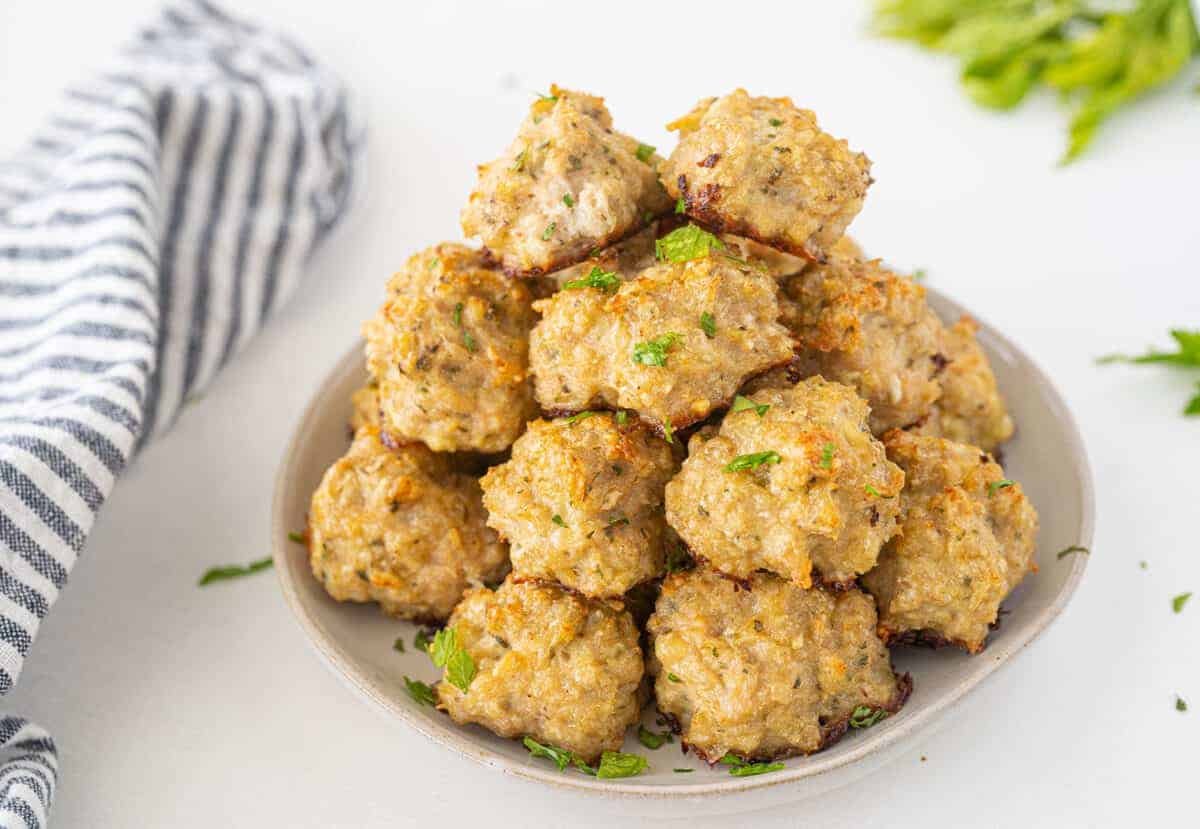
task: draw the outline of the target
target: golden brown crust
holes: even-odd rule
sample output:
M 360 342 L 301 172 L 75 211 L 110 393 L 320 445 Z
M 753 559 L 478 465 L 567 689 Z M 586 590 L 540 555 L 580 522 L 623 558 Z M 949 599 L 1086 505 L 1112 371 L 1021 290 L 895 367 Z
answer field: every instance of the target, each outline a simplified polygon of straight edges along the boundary
M 382 428 L 401 440 L 419 440 L 437 451 L 499 452 L 507 449 L 536 411 L 528 374 L 528 334 L 535 320 L 527 287 L 490 268 L 480 252 L 456 243 L 443 243 L 414 255 L 390 281 L 388 299 L 364 328 L 368 369 L 378 384 Z
M 856 707 L 895 711 L 903 704 L 911 687 L 907 678 L 898 678 L 892 671 L 887 650 L 876 636 L 873 601 L 858 590 L 835 594 L 821 589 L 803 589 L 768 574 L 756 573 L 746 587 L 703 568 L 667 577 L 655 611 L 648 624 L 653 646 L 650 664 L 660 711 L 674 722 L 688 747 L 711 763 L 731 753 L 748 761 L 764 761 L 820 751 L 841 737 Z
M 360 428 L 348 452 L 330 467 L 313 496 L 309 516 L 308 539 L 312 572 L 332 597 L 340 601 L 378 602 L 389 615 L 421 621 L 444 620 L 469 585 L 498 580 L 508 571 L 507 548 L 486 525 L 478 479 L 455 471 L 449 457 L 435 454 L 417 442 L 390 449 L 384 446 L 375 427 Z
M 870 163 L 864 154 L 851 152 L 846 143 L 820 131 L 813 112 L 796 108 L 789 98 L 752 97 L 740 88 L 727 96 L 702 100 L 692 112 L 667 126 L 680 132 L 680 142 L 661 169 L 665 186 L 674 199 L 682 198 L 688 215 L 718 231 L 746 237 L 805 259 L 823 261 L 861 207 L 870 181 Z
M 1018 484 L 1007 480 L 999 464 L 977 447 L 896 430 L 883 436 L 890 458 L 904 469 L 908 480 L 901 498 L 902 516 L 899 534 L 886 545 L 876 568 L 862 577 L 863 586 L 876 597 L 880 612 L 879 634 L 890 641 L 956 644 L 971 653 L 982 651 L 1003 599 L 1031 570 L 1038 524 L 1037 514 Z
M 371 378 L 365 385 L 354 392 L 351 399 L 352 411 L 350 422 L 351 432 L 355 431 L 364 426 L 373 426 L 378 428 L 380 424 L 378 382 Z
M 779 322 L 774 282 L 766 274 L 718 255 L 676 264 L 664 263 L 653 266 L 611 294 L 595 289 L 563 291 L 534 305 L 544 315 L 530 337 L 530 358 L 538 401 L 545 410 L 576 411 L 593 408 L 631 408 L 647 421 L 680 429 L 702 420 L 729 402 L 744 379 L 792 359 L 791 339 Z M 665 337 L 662 364 L 634 361 L 635 354 Z M 711 337 L 702 326 L 702 314 L 710 314 L 715 328 Z
M 534 421 L 514 445 L 511 460 L 490 470 L 482 482 L 489 524 L 511 543 L 514 578 L 552 580 L 590 597 L 618 598 L 638 584 L 663 574 L 665 558 L 666 525 L 662 510 L 663 488 L 678 466 L 670 447 L 634 420 L 622 428 L 610 413 L 598 413 L 575 420 Z
M 462 213 L 462 227 L 467 236 L 478 236 L 509 273 L 535 277 L 578 262 L 595 250 L 623 240 L 672 207 L 656 175 L 657 156 L 650 152 L 638 157 L 640 143 L 612 128 L 612 119 L 601 98 L 552 86 L 552 95 L 534 102 L 513 143 L 499 159 L 479 167 L 479 181 Z
M 803 586 L 810 585 L 813 566 L 828 585 L 852 586 L 855 576 L 872 568 L 882 545 L 895 531 L 903 473 L 885 457 L 883 445 L 866 430 L 868 407 L 850 388 L 813 377 L 792 387 L 757 391 L 749 400 L 766 408 L 761 417 L 753 407 L 726 414 L 718 432 L 702 431 L 689 442 L 689 456 L 666 490 L 667 520 L 694 552 L 718 570 L 744 580 L 760 569 L 777 573 Z M 780 462 L 738 471 L 727 469 L 736 458 L 774 451 Z
M 620 750 L 626 729 L 640 717 L 643 658 L 634 622 L 619 604 L 588 600 L 553 585 L 508 580 L 494 592 L 483 588 L 469 591 L 448 622 L 478 670 L 466 693 L 444 680 L 436 686 L 439 704 L 457 723 L 477 723 L 503 737 L 518 738 L 525 736 L 572 751 L 588 762 L 595 762 L 604 750 Z

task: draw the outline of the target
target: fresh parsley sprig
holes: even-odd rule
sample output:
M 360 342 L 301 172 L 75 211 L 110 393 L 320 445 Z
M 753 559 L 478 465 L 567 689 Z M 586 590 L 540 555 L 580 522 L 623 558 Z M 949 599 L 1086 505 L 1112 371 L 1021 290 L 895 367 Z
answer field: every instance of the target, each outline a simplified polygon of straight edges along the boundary
M 632 356 L 632 362 L 641 365 L 662 367 L 666 365 L 668 351 L 680 341 L 681 335 L 674 332 L 669 332 L 652 340 L 635 344 Z
M 584 278 L 577 280 L 571 280 L 564 283 L 563 288 L 569 290 L 589 288 L 594 288 L 607 293 L 615 293 L 621 285 L 621 281 L 615 272 L 606 271 L 595 265 L 591 270 Z
M 733 472 L 756 469 L 761 466 L 779 464 L 782 460 L 781 456 L 774 450 L 768 450 L 763 452 L 751 453 L 738 456 L 723 468 L 727 472 Z
M 1100 364 L 1108 364 L 1120 362 L 1134 364 L 1161 364 L 1185 368 L 1200 368 L 1200 330 L 1172 329 L 1170 333 L 1178 348 L 1174 351 L 1160 351 L 1152 348 L 1145 354 L 1133 356 L 1118 354 L 1107 355 L 1096 360 Z M 1183 410 L 1185 416 L 1200 416 L 1200 381 L 1196 387 L 1196 394 L 1188 401 Z
M 459 643 L 456 628 L 448 627 L 437 631 L 428 649 L 429 655 L 435 666 L 445 668 L 445 679 L 466 694 L 476 674 L 476 666 L 470 654 Z
M 852 713 L 849 722 L 850 728 L 861 729 L 873 726 L 888 716 L 888 712 L 883 708 L 875 709 L 868 706 L 857 706 Z
M 705 257 L 713 250 L 723 249 L 725 245 L 718 237 L 693 224 L 688 224 L 672 231 L 655 242 L 655 255 L 658 260 L 674 263 L 684 262 Z

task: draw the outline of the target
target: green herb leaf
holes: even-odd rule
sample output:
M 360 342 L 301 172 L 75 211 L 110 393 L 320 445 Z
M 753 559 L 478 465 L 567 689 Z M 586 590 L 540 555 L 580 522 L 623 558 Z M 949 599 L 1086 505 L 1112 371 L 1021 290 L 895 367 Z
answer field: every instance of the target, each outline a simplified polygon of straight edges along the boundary
M 452 321 L 454 326 L 458 328 L 462 328 L 462 316 L 464 305 L 461 301 L 455 304 L 452 314 Z
M 726 754 L 719 762 L 730 767 L 730 776 L 752 776 L 777 771 L 787 767 L 782 762 L 764 763 L 749 763 L 731 754 Z
M 628 421 L 628 412 L 624 410 L 619 410 L 614 417 L 617 425 L 622 427 L 626 425 Z
M 597 414 L 595 411 L 586 410 L 570 416 L 564 419 L 564 422 L 569 425 L 591 417 Z
M 1188 601 L 1192 596 L 1192 592 L 1185 592 L 1172 598 L 1172 605 L 1173 611 L 1177 614 L 1181 612 Z
M 780 119 L 774 118 L 769 118 L 769 124 L 774 127 L 781 126 L 784 122 Z
M 691 768 L 674 768 L 673 771 L 675 773 L 691 773 L 695 770 Z
M 849 727 L 857 729 L 867 728 L 873 726 L 888 716 L 888 712 L 882 708 L 878 709 L 873 709 L 867 706 L 857 706 L 852 713 L 849 722 Z
M 827 470 L 831 469 L 836 446 L 831 442 L 826 442 L 823 447 L 820 465 L 822 468 Z
M 417 631 L 414 637 L 413 645 L 417 650 L 422 651 L 428 654 L 432 641 L 427 631 L 422 629 Z
M 432 270 L 437 267 L 440 263 L 440 259 L 437 257 L 433 257 L 429 262 L 426 269 Z
M 1185 406 L 1183 413 L 1186 416 L 1195 416 L 1200 415 L 1200 381 L 1197 384 L 1197 393 L 1188 402 Z
M 681 339 L 681 335 L 674 332 L 669 332 L 652 340 L 636 344 L 632 354 L 632 363 L 649 366 L 665 366 L 667 361 L 667 351 Z
M 271 567 L 274 563 L 270 557 L 253 561 L 246 565 L 231 565 L 211 568 L 205 572 L 198 582 L 199 586 L 205 586 L 214 582 L 237 578 L 249 575 Z
M 1177 343 L 1177 350 L 1168 352 L 1151 349 L 1144 354 L 1135 356 L 1116 354 L 1099 358 L 1097 362 L 1102 363 L 1125 362 L 1137 364 L 1161 363 L 1189 367 L 1200 367 L 1200 330 L 1172 329 L 1169 334 Z
M 923 268 L 917 268 L 912 274 L 912 280 L 917 283 L 924 282 L 927 278 L 927 271 Z
M 406 674 L 403 678 L 406 689 L 411 698 L 419 704 L 432 706 L 436 706 L 436 697 L 432 688 L 425 683 L 419 680 L 412 680 Z
M 635 776 L 640 774 L 649 767 L 647 760 L 639 755 L 613 751 L 604 751 L 601 757 L 601 761 L 596 773 L 597 777 L 603 779 L 621 778 Z
M 563 288 L 568 289 L 596 288 L 607 293 L 617 292 L 622 282 L 615 272 L 604 271 L 599 266 L 593 266 L 592 270 L 581 280 L 571 280 L 564 283 Z
M 1175 709 L 1180 712 L 1185 712 L 1189 709 L 1187 703 L 1183 698 L 1176 694 Z
M 1007 479 L 1003 479 L 989 483 L 988 488 L 988 495 L 994 495 L 999 490 L 1011 487 L 1014 485 L 1014 481 Z
M 551 222 L 544 230 L 541 236 L 542 241 L 548 241 L 552 238 L 557 226 L 556 222 Z
M 686 209 L 686 204 L 685 200 L 682 196 L 677 199 L 675 206 L 674 213 L 677 215 L 681 215 L 685 213 Z
M 876 488 L 872 485 L 868 483 L 864 485 L 864 489 L 866 493 L 871 495 L 875 497 L 883 497 Z
M 473 353 L 478 350 L 478 345 L 474 336 L 468 331 L 463 331 L 463 337 L 464 345 L 468 351 Z
M 470 654 L 459 644 L 456 630 L 451 627 L 440 629 L 436 634 L 428 652 L 435 666 L 445 668 L 445 676 L 448 681 L 465 693 L 468 689 L 476 673 L 476 667 Z
M 403 638 L 396 638 L 393 644 L 393 649 L 401 653 L 406 653 L 406 647 Z
M 305 544 L 306 540 L 303 533 L 293 532 L 289 532 L 287 536 L 289 540 L 295 543 L 301 544 Z
M 674 430 L 669 420 L 662 423 L 663 435 L 665 441 L 669 444 L 674 444 Z
M 647 748 L 653 750 L 660 748 L 664 743 L 673 743 L 673 737 L 670 731 L 665 731 L 661 733 L 657 733 L 649 730 L 643 725 L 639 724 L 638 731 L 638 741 Z
M 534 757 L 551 759 L 557 765 L 560 772 L 565 770 L 574 760 L 573 754 L 567 750 L 551 745 L 539 743 L 531 737 L 527 736 L 522 740 L 525 746 Z
M 725 247 L 724 243 L 714 235 L 693 224 L 689 224 L 676 229 L 655 242 L 655 252 L 657 260 L 677 263 L 689 261 L 707 256 L 713 250 L 718 250 Z
M 669 541 L 665 543 L 666 561 L 666 570 L 668 574 L 686 569 L 691 565 L 691 558 L 681 544 Z
M 1072 545 L 1060 551 L 1056 555 L 1056 559 L 1061 559 L 1073 553 L 1077 553 L 1090 554 L 1090 549 L 1077 545 Z
M 772 450 L 741 455 L 735 458 L 723 468 L 728 472 L 733 472 L 756 469 L 763 465 L 772 465 L 781 463 L 782 459 L 778 453 Z
M 575 204 L 575 199 L 568 193 L 563 195 L 562 202 L 569 208 L 573 208 Z
M 708 338 L 715 338 L 717 331 L 715 317 L 710 313 L 706 311 L 700 315 L 700 327 Z
M 681 680 L 678 676 L 671 672 L 667 672 L 667 679 L 671 682 L 680 684 Z
M 558 98 L 556 95 L 546 95 L 539 92 L 534 93 L 540 101 L 557 102 Z
M 566 529 L 567 525 L 563 518 L 558 514 L 553 514 L 551 518 L 552 522 L 557 525 Z
M 753 409 L 759 417 L 762 418 L 769 409 L 771 404 L 758 404 L 751 400 L 741 395 L 736 395 L 733 404 L 731 408 L 731 412 L 735 413 Z
M 654 146 L 642 143 L 639 143 L 635 153 L 638 160 L 644 162 L 649 162 L 654 153 L 656 148 Z
M 520 171 L 523 169 L 527 153 L 527 148 L 524 148 L 519 152 L 510 168 L 511 171 Z

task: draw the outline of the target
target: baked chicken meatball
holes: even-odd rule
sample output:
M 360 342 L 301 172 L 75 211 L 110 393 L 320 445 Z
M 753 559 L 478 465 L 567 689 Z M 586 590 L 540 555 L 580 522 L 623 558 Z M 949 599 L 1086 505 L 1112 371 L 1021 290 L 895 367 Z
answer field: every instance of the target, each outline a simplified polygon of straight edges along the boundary
M 508 570 L 507 548 L 487 525 L 477 478 L 453 471 L 449 457 L 436 454 L 419 443 L 404 444 L 393 450 L 383 446 L 377 429 L 368 426 L 359 429 L 348 452 L 328 469 L 311 500 L 308 527 L 311 571 L 337 601 L 378 602 L 389 615 L 425 622 L 445 620 L 469 585 L 499 581 Z
M 701 432 L 691 438 L 688 457 L 666 489 L 666 519 L 693 552 L 718 571 L 745 580 L 759 570 L 772 571 L 804 587 L 811 586 L 814 565 L 825 583 L 844 585 L 874 566 L 881 547 L 895 532 L 904 473 L 885 457 L 884 447 L 867 429 L 868 405 L 847 386 L 812 377 L 791 388 L 759 391 L 742 410 L 728 412 L 716 433 Z
M 389 283 L 387 301 L 364 327 L 368 370 L 377 382 L 382 428 L 397 441 L 417 440 L 440 452 L 462 451 L 501 452 L 510 446 L 536 411 L 528 374 L 528 335 L 536 319 L 527 287 L 489 267 L 483 253 L 459 244 L 445 242 L 414 255 Z
M 670 210 L 671 203 L 657 177 L 656 166 L 661 160 L 649 146 L 612 129 L 612 119 L 601 98 L 552 86 L 551 94 L 534 102 L 515 139 L 499 159 L 480 166 L 478 183 L 461 215 L 465 235 L 478 236 L 509 273 L 531 275 L 546 273 L 582 260 L 591 250 L 602 248 L 629 235 L 651 219 Z
M 974 654 L 983 649 L 991 625 L 996 621 L 1001 602 L 1032 568 L 1039 518 L 1018 484 L 1006 479 L 1000 466 L 979 448 L 942 439 L 892 430 L 884 438 L 890 457 L 904 469 L 908 481 L 901 497 L 902 517 L 899 533 L 884 547 L 877 567 L 862 577 L 863 586 L 875 596 L 880 611 L 879 632 L 886 640 L 955 644 Z
M 671 198 L 682 199 L 686 214 L 714 229 L 751 238 L 797 256 L 821 261 L 860 210 L 870 181 L 870 163 L 864 154 L 851 152 L 846 143 L 820 130 L 813 112 L 797 108 L 789 98 L 753 97 L 739 88 L 725 97 L 703 99 L 691 112 L 667 126 L 680 133 L 680 141 L 660 171 Z
M 781 298 L 782 320 L 797 339 L 798 371 L 801 376 L 819 375 L 851 386 L 871 404 L 870 426 L 878 436 L 891 428 L 910 426 L 929 414 L 942 392 L 939 375 L 947 360 L 941 350 L 943 326 L 926 304 L 924 288 L 888 270 L 877 260 L 863 262 L 839 257 L 825 265 L 811 267 L 783 282 Z
M 534 304 L 543 316 L 530 335 L 530 365 L 535 378 L 536 397 L 544 410 L 575 411 L 606 407 L 632 409 L 667 434 L 703 419 L 726 404 L 745 379 L 791 359 L 793 345 L 786 329 L 776 321 L 779 313 L 775 282 L 764 272 L 717 254 L 682 262 L 658 263 L 611 292 L 602 289 L 566 290 Z
M 607 750 L 620 750 L 626 729 L 639 719 L 642 702 L 643 656 L 634 622 L 619 604 L 590 600 L 553 585 L 508 580 L 494 592 L 485 588 L 469 590 L 446 625 L 470 656 L 476 671 L 465 692 L 446 680 L 436 685 L 439 704 L 457 723 L 476 723 L 507 739 L 528 736 L 570 751 L 592 764 Z
M 669 575 L 648 625 L 652 654 L 649 666 L 659 710 L 677 723 L 686 746 L 711 763 L 731 754 L 748 761 L 762 761 L 815 752 L 839 740 L 853 717 L 863 718 L 863 708 L 871 710 L 869 721 L 899 710 L 911 690 L 910 679 L 894 674 L 886 647 L 875 634 L 876 614 L 872 599 L 856 589 L 842 592 L 803 588 L 769 574 L 757 573 L 744 586 L 704 568 Z
M 1011 437 L 1014 431 L 1014 424 L 998 391 L 996 379 L 986 356 L 976 340 L 977 321 L 965 315 L 953 326 L 945 330 L 942 349 L 949 362 L 940 378 L 943 393 L 935 403 L 928 420 L 916 431 L 976 446 L 990 452 Z
M 492 468 L 481 482 L 490 525 L 510 543 L 515 578 L 552 580 L 588 596 L 617 598 L 637 584 L 659 576 L 665 571 L 663 489 L 678 467 L 670 446 L 634 419 L 621 427 L 611 413 L 591 413 L 551 421 L 535 420 L 513 446 L 511 460 Z

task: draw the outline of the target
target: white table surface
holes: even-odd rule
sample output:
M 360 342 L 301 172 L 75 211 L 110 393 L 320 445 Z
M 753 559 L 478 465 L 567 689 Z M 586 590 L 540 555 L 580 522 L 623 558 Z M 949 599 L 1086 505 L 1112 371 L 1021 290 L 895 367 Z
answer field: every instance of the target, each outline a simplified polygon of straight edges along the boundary
M 1089 156 L 1071 168 L 1056 169 L 1065 121 L 1051 98 L 1034 99 L 1012 117 L 980 112 L 958 92 L 952 64 L 864 33 L 866 2 L 766 4 L 544 3 L 392 3 L 247 0 L 241 12 L 285 27 L 342 75 L 358 94 L 371 130 L 367 171 L 354 213 L 313 260 L 305 289 L 177 425 L 131 466 L 103 511 L 69 586 L 45 623 L 19 685 L 0 705 L 50 728 L 61 748 L 62 782 L 54 816 L 57 826 L 325 826 L 602 824 L 586 800 L 504 778 L 433 745 L 354 698 L 311 652 L 270 574 L 201 590 L 194 583 L 205 567 L 266 556 L 271 479 L 290 431 L 309 394 L 381 298 L 384 279 L 420 246 L 459 235 L 457 215 L 480 163 L 507 143 L 532 93 L 551 82 L 606 94 L 619 127 L 669 149 L 663 124 L 702 97 L 741 85 L 761 94 L 790 95 L 873 158 L 876 182 L 852 231 L 872 253 L 929 273 L 929 280 L 1001 328 L 1040 360 L 1073 407 L 1090 450 L 1098 492 L 1098 533 L 1088 574 L 1071 607 L 1042 639 L 976 692 L 947 726 L 859 785 L 799 805 L 753 815 L 755 825 L 1195 825 L 1200 699 L 1200 598 L 1175 616 L 1170 597 L 1200 587 L 1197 470 L 1200 466 L 1200 421 L 1178 414 L 1198 377 L 1156 368 L 1096 367 L 1094 356 L 1164 342 L 1168 326 L 1200 326 L 1200 107 L 1181 83 L 1103 130 Z M 55 91 L 102 60 L 157 4 L 144 0 L 80 4 L 0 0 L 0 154 L 15 148 L 52 103 Z M 693 826 L 742 825 L 743 819 L 699 815 Z M 1177 691 L 1193 703 L 1186 715 L 1174 710 Z

